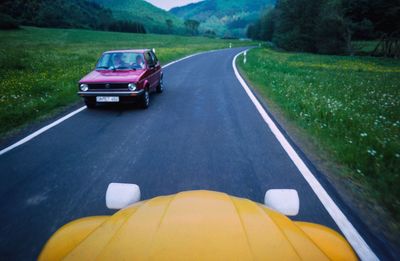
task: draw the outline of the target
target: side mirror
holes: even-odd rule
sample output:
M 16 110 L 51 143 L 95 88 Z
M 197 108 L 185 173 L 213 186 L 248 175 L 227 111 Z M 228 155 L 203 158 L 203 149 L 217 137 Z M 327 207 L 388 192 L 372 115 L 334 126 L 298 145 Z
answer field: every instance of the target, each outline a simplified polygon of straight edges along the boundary
M 296 190 L 292 189 L 271 189 L 266 192 L 264 200 L 264 204 L 270 208 L 275 210 L 285 215 L 290 216 L 296 216 L 299 212 L 300 203 L 298 194 Z
M 121 209 L 140 201 L 140 190 L 139 186 L 135 184 L 119 183 L 110 183 L 107 189 L 106 196 L 106 202 L 107 208 L 112 209 Z

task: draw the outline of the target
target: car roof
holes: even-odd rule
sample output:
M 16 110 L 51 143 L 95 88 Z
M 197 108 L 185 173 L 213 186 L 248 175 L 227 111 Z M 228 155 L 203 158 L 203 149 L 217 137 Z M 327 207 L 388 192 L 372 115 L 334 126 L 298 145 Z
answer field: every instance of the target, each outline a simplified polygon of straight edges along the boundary
M 150 51 L 150 49 L 129 49 L 125 50 L 112 50 L 104 52 L 105 53 L 124 53 L 128 52 L 143 53 L 147 51 Z

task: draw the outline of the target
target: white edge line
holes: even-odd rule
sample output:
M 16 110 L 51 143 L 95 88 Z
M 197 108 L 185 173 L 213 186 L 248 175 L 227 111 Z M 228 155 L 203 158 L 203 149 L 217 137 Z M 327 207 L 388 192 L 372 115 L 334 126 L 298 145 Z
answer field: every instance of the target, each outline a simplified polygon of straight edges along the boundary
M 69 118 L 86 109 L 86 106 L 84 106 L 80 108 L 55 121 L 52 123 L 42 128 L 27 136 L 19 141 L 8 147 L 0 151 L 0 155 L 2 155 L 11 150 L 31 140 L 37 136 L 48 130 L 53 127 L 59 124 Z
M 71 117 L 79 113 L 87 108 L 88 107 L 84 106 L 66 115 L 65 116 L 38 130 L 29 135 L 15 143 L 5 148 L 0 151 L 0 156 L 25 143 L 33 139 L 34 138 L 50 129 Z M 211 50 L 209 51 L 201 52 L 193 54 L 171 62 L 161 67 L 165 68 L 172 65 L 176 63 L 187 59 L 198 55 L 211 52 L 215 52 L 217 50 Z
M 308 183 L 323 205 L 338 226 L 361 260 L 379 260 L 379 259 L 365 241 L 328 194 L 296 152 L 261 105 L 239 73 L 236 66 L 236 58 L 246 51 L 244 51 L 237 54 L 232 61 L 232 65 L 236 76 L 238 80 L 262 117 L 285 151 Z

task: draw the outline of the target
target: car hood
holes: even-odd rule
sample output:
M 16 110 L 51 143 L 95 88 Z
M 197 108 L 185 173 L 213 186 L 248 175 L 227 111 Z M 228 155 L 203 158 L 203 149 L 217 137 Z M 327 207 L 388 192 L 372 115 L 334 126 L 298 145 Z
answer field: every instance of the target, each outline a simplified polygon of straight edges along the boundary
M 144 72 L 144 70 L 118 70 L 120 71 L 105 70 L 97 71 L 95 70 L 90 73 L 84 77 L 78 82 L 83 83 L 115 83 L 113 82 L 120 83 L 135 82 L 139 81 L 139 80 L 141 76 Z
M 262 205 L 249 200 L 230 196 L 223 193 L 207 191 L 190 191 L 168 196 L 159 197 L 137 203 L 119 211 L 110 217 L 103 216 L 79 219 L 62 227 L 48 242 L 40 256 L 39 260 L 53 260 L 68 259 L 91 260 L 95 259 L 108 260 L 330 260 L 356 260 L 354 253 L 343 237 L 331 229 L 315 224 L 299 222 L 293 222 L 285 216 Z

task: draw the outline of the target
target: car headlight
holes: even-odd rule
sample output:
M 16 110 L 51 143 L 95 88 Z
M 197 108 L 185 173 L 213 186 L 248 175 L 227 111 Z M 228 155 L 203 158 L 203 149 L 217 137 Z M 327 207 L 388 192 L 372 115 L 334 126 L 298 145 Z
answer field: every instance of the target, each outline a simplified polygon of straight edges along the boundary
M 135 91 L 136 89 L 136 85 L 133 83 L 129 83 L 128 85 L 128 89 L 131 91 Z
M 86 91 L 89 89 L 88 85 L 86 84 L 80 84 L 80 90 L 85 92 Z

